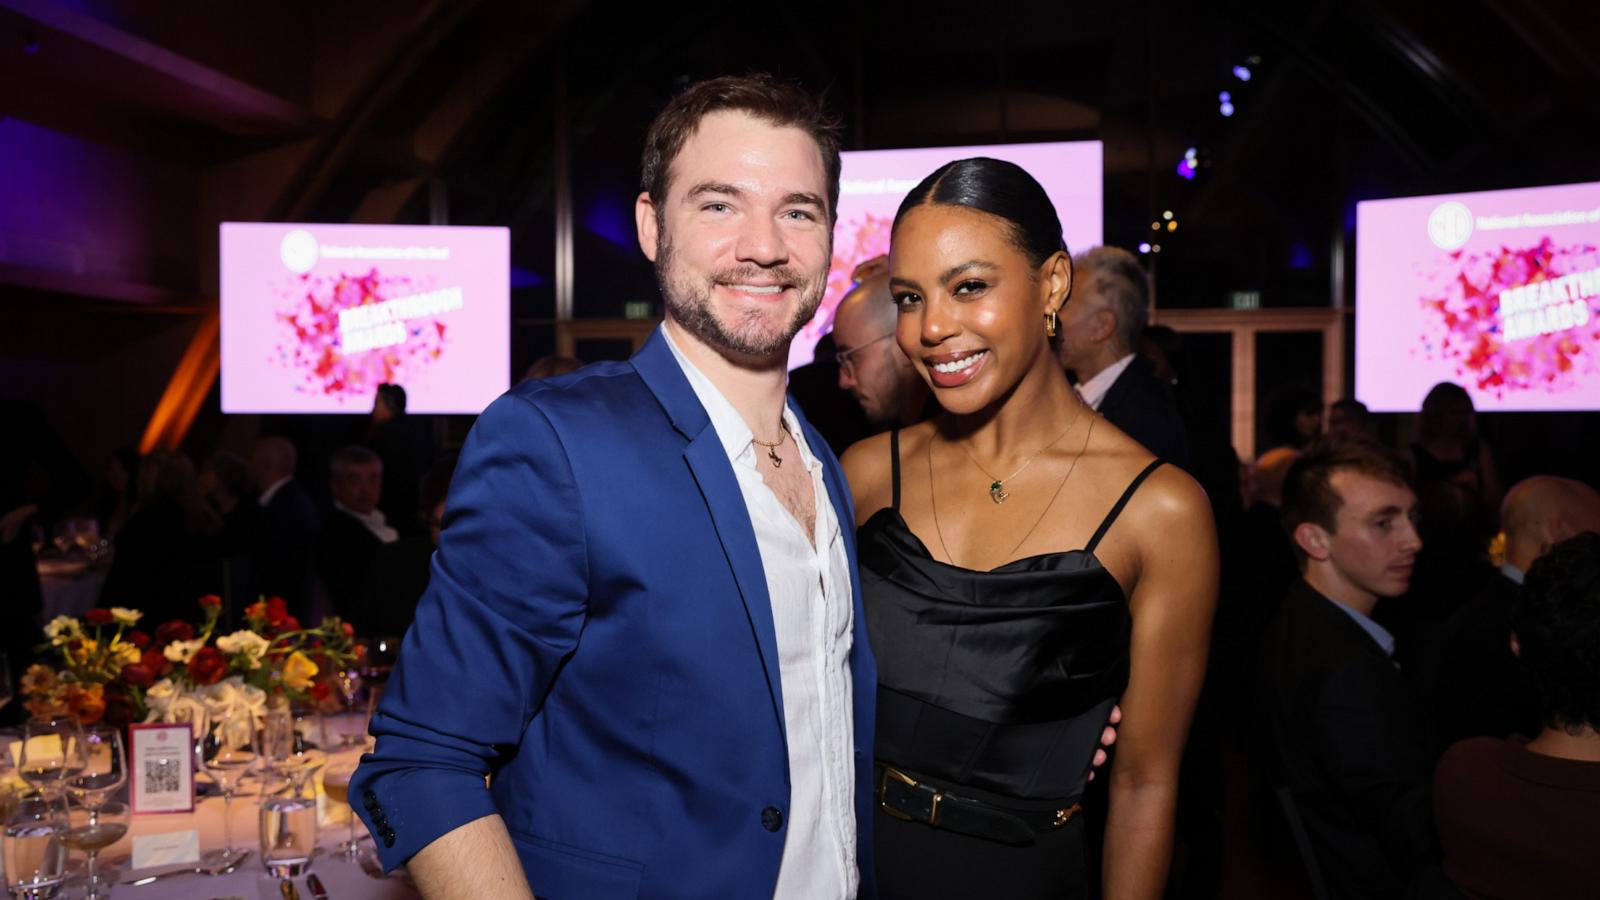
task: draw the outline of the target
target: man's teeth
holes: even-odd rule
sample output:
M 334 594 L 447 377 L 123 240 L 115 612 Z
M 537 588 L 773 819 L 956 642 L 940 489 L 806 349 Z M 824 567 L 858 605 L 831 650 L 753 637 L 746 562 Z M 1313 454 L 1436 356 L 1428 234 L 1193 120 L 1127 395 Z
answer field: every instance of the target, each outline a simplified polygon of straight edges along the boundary
M 950 374 L 965 371 L 977 363 L 988 351 L 982 351 L 952 362 L 934 364 L 933 369 L 942 374 Z
M 765 286 L 745 285 L 732 285 L 733 288 L 741 292 L 757 294 L 772 294 L 779 293 L 782 289 L 782 285 L 769 285 Z

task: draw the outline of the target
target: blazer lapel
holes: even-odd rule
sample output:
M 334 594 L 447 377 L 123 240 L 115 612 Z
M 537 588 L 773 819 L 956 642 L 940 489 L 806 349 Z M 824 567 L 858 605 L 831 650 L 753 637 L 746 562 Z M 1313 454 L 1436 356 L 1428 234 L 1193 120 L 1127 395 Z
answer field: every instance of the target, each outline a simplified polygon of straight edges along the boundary
M 736 476 L 714 427 L 659 330 L 633 358 L 632 364 L 663 407 L 675 428 L 689 441 L 682 454 L 698 486 L 740 592 L 742 603 L 758 649 L 777 722 L 786 739 L 778 652 L 770 601 L 759 549 L 747 507 Z

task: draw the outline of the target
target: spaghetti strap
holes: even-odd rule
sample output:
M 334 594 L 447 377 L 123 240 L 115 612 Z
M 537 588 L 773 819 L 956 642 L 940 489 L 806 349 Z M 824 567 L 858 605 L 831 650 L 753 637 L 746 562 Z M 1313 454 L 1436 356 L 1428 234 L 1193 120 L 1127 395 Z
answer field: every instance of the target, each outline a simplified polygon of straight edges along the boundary
M 1142 483 L 1149 475 L 1164 463 L 1160 458 L 1154 460 L 1141 471 L 1131 482 L 1118 500 L 1110 510 L 1086 546 L 1084 552 L 1091 555 L 1098 544 L 1108 531 L 1120 513 Z
M 892 475 L 892 508 L 899 511 L 901 493 L 900 474 L 899 429 L 897 428 L 890 431 L 890 440 Z

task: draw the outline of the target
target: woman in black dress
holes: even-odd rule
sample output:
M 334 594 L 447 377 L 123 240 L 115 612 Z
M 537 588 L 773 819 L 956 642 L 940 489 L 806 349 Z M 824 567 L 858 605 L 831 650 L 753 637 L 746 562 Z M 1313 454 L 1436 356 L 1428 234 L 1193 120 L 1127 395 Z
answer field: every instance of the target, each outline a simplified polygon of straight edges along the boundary
M 1205 496 L 1186 474 L 1157 460 L 1076 398 L 1050 343 L 1073 277 L 1058 218 L 1042 188 L 1019 167 L 988 158 L 949 163 L 911 191 L 895 218 L 890 255 L 891 292 L 898 307 L 897 340 L 944 408 L 933 421 L 862 441 L 843 457 L 858 512 L 863 599 L 879 670 L 876 848 L 880 897 L 1088 897 L 1081 799 L 1098 738 L 1114 703 L 1125 711 L 1110 776 L 1103 896 L 1159 898 L 1170 860 L 1180 755 L 1202 681 L 1217 580 L 1216 539 Z

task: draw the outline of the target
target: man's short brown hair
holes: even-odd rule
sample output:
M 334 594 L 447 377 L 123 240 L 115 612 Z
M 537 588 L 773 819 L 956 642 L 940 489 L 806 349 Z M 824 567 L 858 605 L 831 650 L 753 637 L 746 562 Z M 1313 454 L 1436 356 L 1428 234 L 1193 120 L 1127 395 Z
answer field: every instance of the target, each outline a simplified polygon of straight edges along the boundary
M 839 123 L 827 114 L 821 100 L 797 85 L 761 73 L 743 76 L 726 76 L 692 84 L 674 97 L 653 121 L 646 135 L 641 166 L 641 189 L 647 192 L 659 211 L 664 207 L 669 186 L 671 164 L 706 115 L 721 111 L 739 111 L 777 127 L 796 127 L 813 137 L 822 156 L 828 184 L 828 214 L 830 223 L 836 219 L 840 172 Z
M 1309 446 L 1290 467 L 1284 481 L 1281 512 L 1283 525 L 1291 534 L 1299 524 L 1310 522 L 1331 533 L 1335 532 L 1338 512 L 1343 501 L 1330 482 L 1337 471 L 1353 471 L 1368 477 L 1405 486 L 1409 481 L 1405 465 L 1386 447 L 1365 435 L 1336 434 L 1323 437 Z

